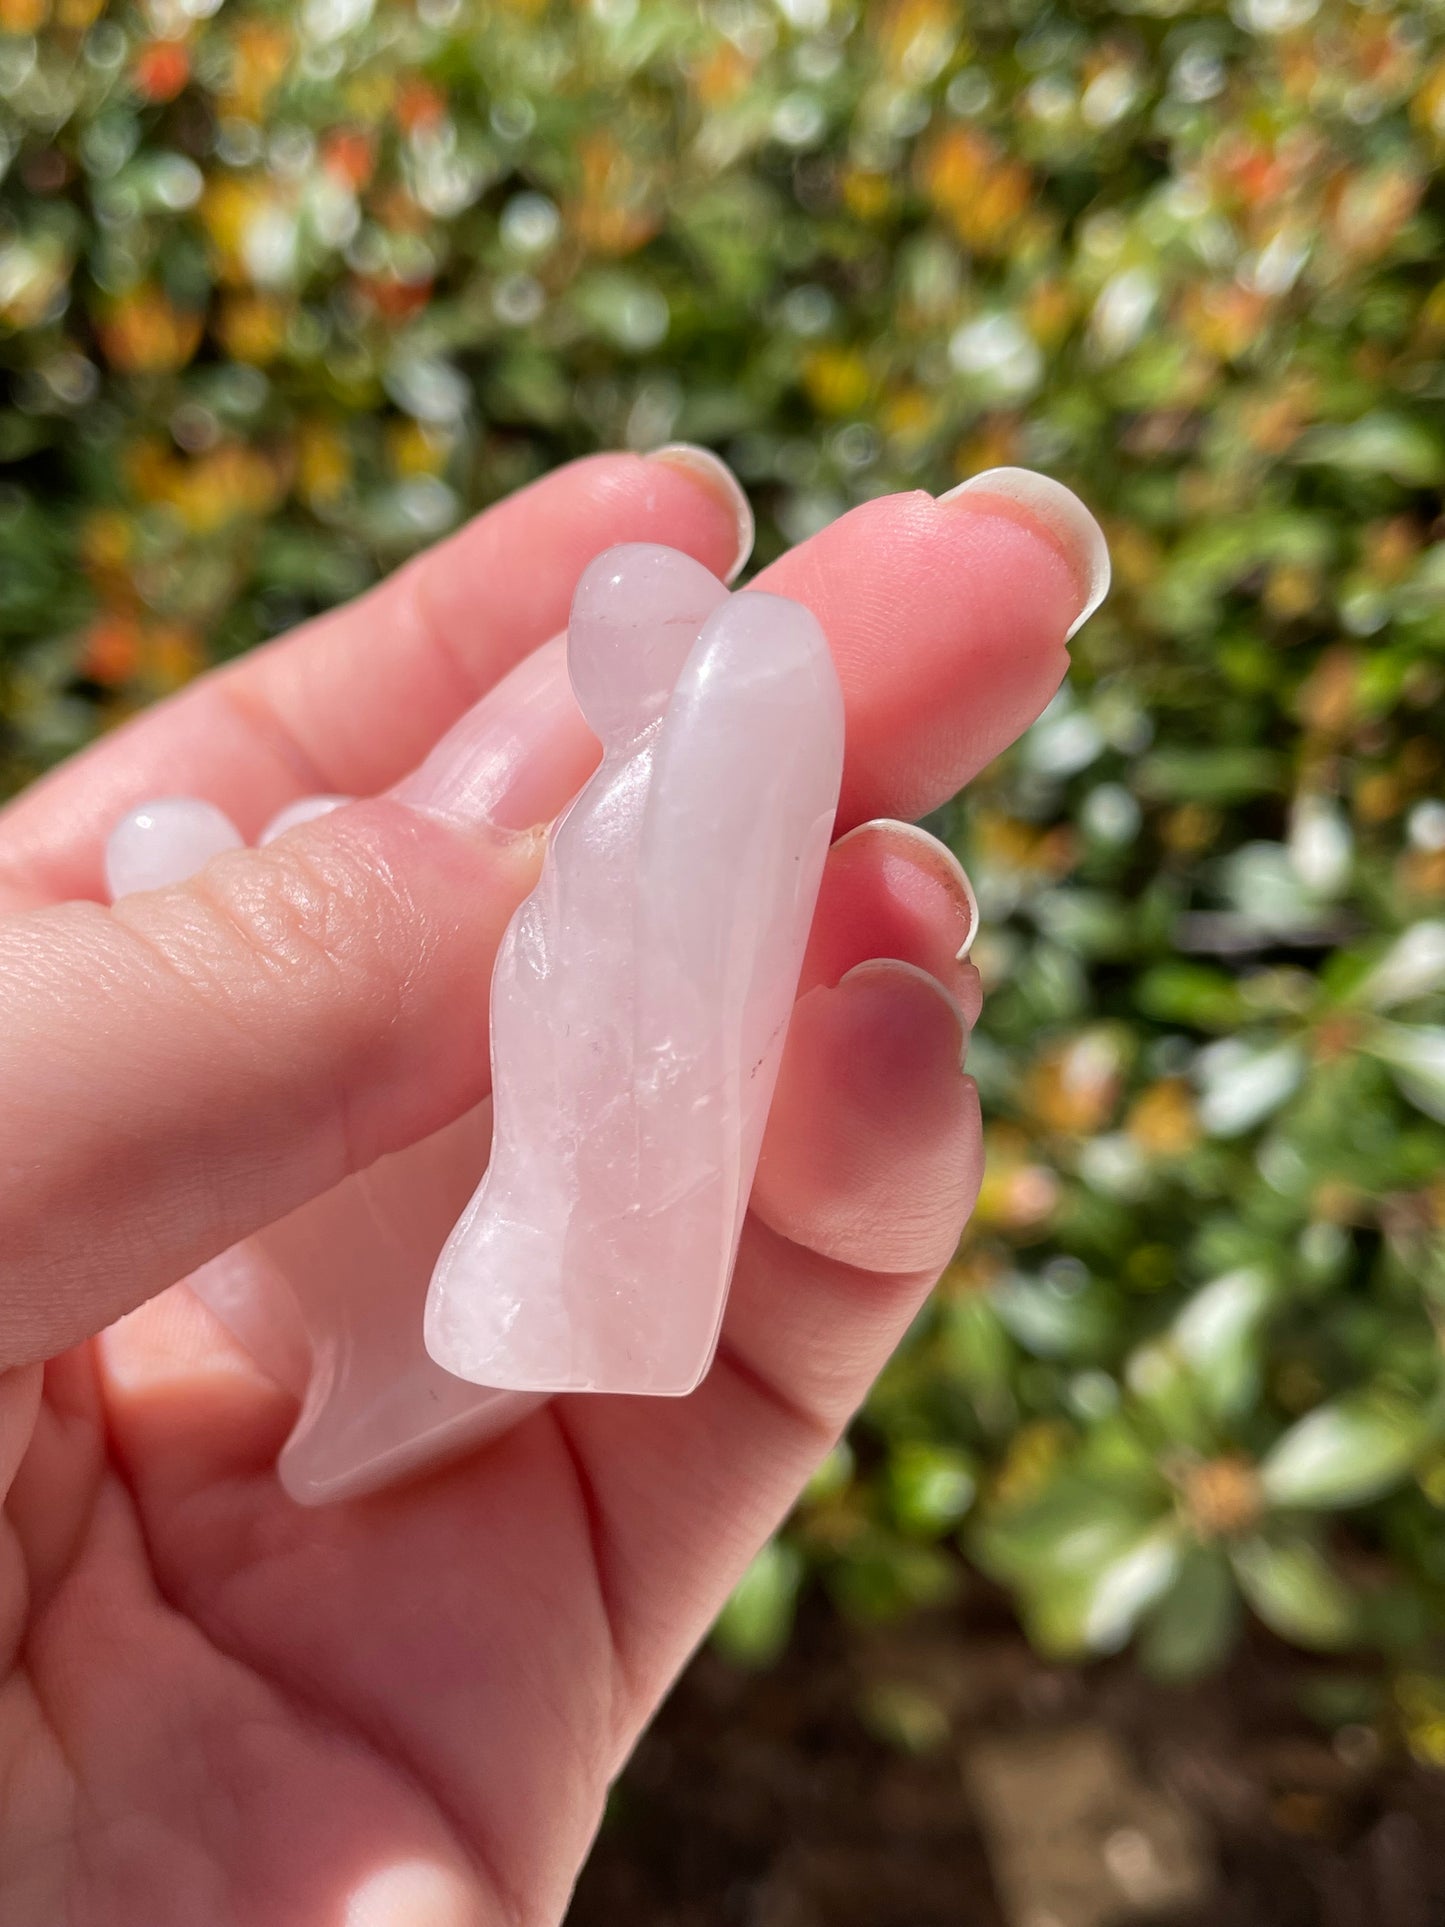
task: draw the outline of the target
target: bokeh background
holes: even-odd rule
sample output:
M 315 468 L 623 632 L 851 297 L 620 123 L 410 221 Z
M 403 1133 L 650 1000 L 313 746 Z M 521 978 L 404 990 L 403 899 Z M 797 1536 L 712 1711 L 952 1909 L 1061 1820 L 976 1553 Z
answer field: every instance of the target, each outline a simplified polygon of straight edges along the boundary
M 976 1220 L 936 1299 L 786 1532 L 757 1564 L 619 1793 L 574 1918 L 773 1927 L 1091 1927 L 1139 1921 L 1426 1926 L 1445 1917 L 1445 1254 L 1445 287 L 1438 165 L 1445 146 L 1445 24 L 1437 6 L 1382 0 L 867 0 L 296 0 L 0 0 L 0 788 L 28 777 L 215 662 L 355 591 L 489 500 L 578 451 L 687 438 L 719 447 L 754 495 L 763 559 L 865 497 L 1020 462 L 1064 477 L 1101 513 L 1115 556 L 1115 592 L 1075 644 L 1072 683 L 1022 745 L 939 819 L 979 887 L 987 1009 L 971 1055 L 989 1114 L 989 1173 Z

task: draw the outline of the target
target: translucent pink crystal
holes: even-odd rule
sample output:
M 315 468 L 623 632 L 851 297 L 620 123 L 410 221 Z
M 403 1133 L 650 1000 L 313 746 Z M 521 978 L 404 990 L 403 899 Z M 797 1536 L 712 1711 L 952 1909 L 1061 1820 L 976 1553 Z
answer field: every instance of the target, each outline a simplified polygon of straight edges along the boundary
M 227 815 L 212 803 L 190 796 L 166 796 L 142 804 L 128 811 L 115 825 L 106 844 L 104 863 L 107 884 L 112 900 L 137 892 L 161 888 L 187 879 L 215 856 L 243 846 L 243 838 Z
M 495 1133 L 490 1168 L 438 1261 L 427 1308 L 426 1345 L 437 1362 L 470 1381 L 513 1390 L 686 1394 L 706 1372 L 714 1347 L 833 822 L 843 762 L 843 703 L 825 639 L 809 611 L 780 597 L 727 591 L 697 563 L 665 548 L 634 546 L 610 551 L 585 572 L 572 609 L 567 661 L 578 703 L 605 748 L 601 768 L 558 825 L 538 887 L 511 921 L 491 986 Z
M 302 1409 L 278 1459 L 278 1476 L 293 1500 L 311 1505 L 359 1497 L 459 1455 L 520 1419 L 537 1401 L 469 1384 L 442 1370 L 423 1350 L 422 1321 L 426 1289 L 438 1252 L 485 1165 L 490 1129 L 489 1101 L 430 1138 L 387 1157 L 203 1265 L 186 1282 L 273 1379 L 298 1397 Z M 185 880 L 221 851 L 242 846 L 242 837 L 222 811 L 199 798 L 162 798 L 120 819 L 106 848 L 112 897 Z M 345 802 L 344 798 L 314 797 L 291 806 L 262 834 L 264 842 Z

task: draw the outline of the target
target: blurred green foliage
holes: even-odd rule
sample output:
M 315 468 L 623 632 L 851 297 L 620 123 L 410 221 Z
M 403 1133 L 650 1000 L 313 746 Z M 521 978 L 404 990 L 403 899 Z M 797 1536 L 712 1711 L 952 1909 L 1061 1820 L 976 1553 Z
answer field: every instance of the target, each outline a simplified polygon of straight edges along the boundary
M 1438 164 L 1445 141 L 1445 36 L 1424 0 L 1118 0 L 1111 7 L 1035 0 L 595 0 L 591 6 L 434 1 L 0 0 L 0 708 L 0 777 L 10 787 L 201 668 L 349 593 L 477 506 L 576 451 L 684 437 L 720 446 L 756 496 L 765 556 L 866 496 L 1020 461 L 1064 476 L 1100 510 L 1115 552 L 1115 593 L 1075 644 L 1072 684 L 1022 745 L 940 820 L 978 884 L 988 1007 L 971 1055 L 989 1115 L 989 1176 L 969 1240 L 860 1422 L 724 1617 L 734 1651 L 774 1653 L 809 1572 L 850 1611 L 877 1614 L 948 1596 L 962 1581 L 956 1546 L 1012 1590 L 1034 1639 L 1063 1657 L 1125 1645 L 1174 1677 L 1215 1664 L 1248 1612 L 1302 1646 L 1366 1652 L 1420 1755 L 1445 1761 L 1445 1256 L 1445 521 L 1445 290 Z

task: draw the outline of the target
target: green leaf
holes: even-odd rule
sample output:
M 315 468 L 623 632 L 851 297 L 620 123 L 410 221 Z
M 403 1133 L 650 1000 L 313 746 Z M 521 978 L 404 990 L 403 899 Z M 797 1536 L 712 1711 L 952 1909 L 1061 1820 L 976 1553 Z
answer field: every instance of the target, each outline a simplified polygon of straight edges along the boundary
M 1379 1011 L 1423 998 L 1445 986 L 1445 919 L 1431 919 L 1416 923 L 1402 933 L 1354 989 L 1353 1000 Z
M 1349 424 L 1317 426 L 1302 439 L 1294 458 L 1303 463 L 1317 464 L 1368 475 L 1384 475 L 1406 487 L 1432 487 L 1445 478 L 1445 453 L 1437 436 L 1417 417 L 1378 409 Z
M 1193 1546 L 1184 1550 L 1173 1584 L 1147 1618 L 1142 1639 L 1142 1659 L 1147 1669 L 1160 1679 L 1183 1682 L 1211 1671 L 1227 1657 L 1235 1639 L 1240 1616 L 1239 1591 L 1227 1558 L 1217 1547 Z
M 1256 1338 L 1271 1295 L 1269 1279 L 1261 1269 L 1242 1268 L 1218 1278 L 1196 1292 L 1174 1321 L 1173 1335 L 1178 1351 L 1193 1373 L 1210 1410 L 1217 1419 L 1234 1416 L 1249 1406 L 1257 1388 L 1260 1364 Z
M 766 1545 L 749 1566 L 715 1623 L 714 1638 L 722 1650 L 739 1664 L 764 1668 L 781 1654 L 790 1635 L 803 1569 L 802 1559 L 792 1546 L 777 1538 Z
M 1304 1051 L 1291 1042 L 1263 1049 L 1236 1039 L 1226 1039 L 1207 1048 L 1200 1056 L 1201 1093 L 1200 1120 L 1209 1135 L 1227 1139 L 1245 1133 L 1281 1107 L 1298 1089 L 1305 1073 Z
M 1372 1032 L 1365 1046 L 1374 1056 L 1386 1064 L 1402 1094 L 1421 1111 L 1437 1121 L 1445 1123 L 1445 1027 L 1380 1024 Z
M 1082 1629 L 1084 1642 L 1093 1652 L 1108 1653 L 1122 1648 L 1142 1614 L 1163 1597 L 1175 1582 L 1180 1566 L 1182 1551 L 1177 1525 L 1169 1521 L 1121 1551 L 1101 1568 L 1089 1590 Z
M 977 1492 L 976 1470 L 971 1457 L 959 1449 L 948 1445 L 908 1441 L 894 1448 L 889 1465 L 889 1488 L 894 1517 L 905 1530 L 936 1536 L 956 1526 L 971 1508 Z
M 1263 748 L 1223 746 L 1213 749 L 1164 748 L 1148 756 L 1139 767 L 1137 782 L 1142 795 L 1168 802 L 1232 803 L 1283 788 L 1284 766 L 1276 752 Z
M 1342 1400 L 1318 1407 L 1299 1421 L 1276 1443 L 1261 1465 L 1261 1484 L 1268 1501 L 1276 1507 L 1320 1509 L 1358 1505 L 1391 1489 L 1409 1473 L 1427 1433 L 1424 1416 L 1392 1405 L 1360 1399 Z
M 1303 1537 L 1268 1539 L 1259 1537 L 1232 1548 L 1229 1557 L 1243 1596 L 1262 1622 L 1281 1637 L 1308 1648 L 1330 1649 L 1345 1645 L 1357 1631 L 1356 1600 L 1315 1545 Z

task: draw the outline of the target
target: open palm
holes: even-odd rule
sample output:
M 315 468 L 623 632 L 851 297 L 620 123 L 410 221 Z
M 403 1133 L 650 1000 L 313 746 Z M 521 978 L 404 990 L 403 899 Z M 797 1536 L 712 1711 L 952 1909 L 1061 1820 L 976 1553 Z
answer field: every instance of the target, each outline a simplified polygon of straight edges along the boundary
M 977 1103 L 959 1061 L 975 1005 L 972 972 L 954 961 L 969 913 L 947 858 L 900 824 L 948 796 L 1039 712 L 1065 669 L 1064 637 L 1098 588 L 1079 526 L 986 484 L 944 504 L 916 495 L 869 503 L 773 565 L 766 586 L 809 603 L 832 642 L 848 709 L 848 759 L 839 829 L 870 824 L 834 848 L 716 1367 L 686 1400 L 557 1399 L 462 1461 L 381 1495 L 313 1511 L 292 1504 L 273 1471 L 296 1406 L 175 1279 L 385 1156 L 444 1159 L 448 1127 L 486 1096 L 486 959 L 537 863 L 537 839 L 457 827 L 386 795 L 471 705 L 562 626 L 573 585 L 590 556 L 619 540 L 663 540 L 722 570 L 736 546 L 732 512 L 685 467 L 633 457 L 598 457 L 508 500 L 367 598 L 203 683 L 35 788 L 0 821 L 0 1457 L 6 1528 L 0 1547 L 0 1914 L 13 1927 L 433 1927 L 558 1921 L 614 1774 L 691 1647 L 857 1404 L 953 1247 L 978 1177 Z M 124 808 L 161 791 L 206 794 L 249 833 L 308 790 L 374 797 L 114 913 L 96 907 L 104 832 Z

